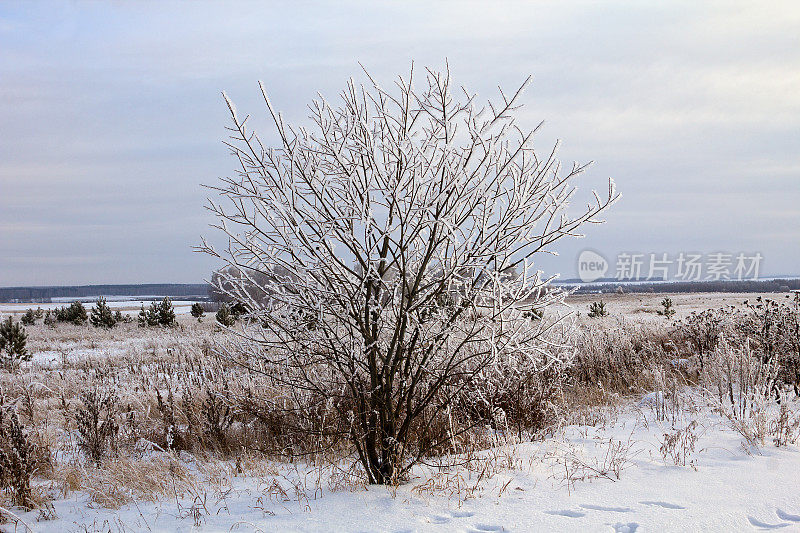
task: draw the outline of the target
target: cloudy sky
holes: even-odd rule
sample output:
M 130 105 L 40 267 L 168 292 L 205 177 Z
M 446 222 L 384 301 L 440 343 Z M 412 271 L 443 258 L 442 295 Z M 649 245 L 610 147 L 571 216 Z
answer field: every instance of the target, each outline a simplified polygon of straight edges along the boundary
M 334 97 L 349 77 L 359 75 L 359 60 L 383 81 L 407 71 L 412 59 L 419 65 L 442 66 L 447 57 L 455 81 L 488 98 L 496 95 L 497 84 L 510 89 L 531 73 L 535 78 L 524 98 L 523 122 L 530 127 L 546 120 L 539 146 L 545 151 L 554 140 L 562 139 L 561 160 L 596 161 L 579 183 L 583 191 L 600 188 L 613 176 L 624 198 L 606 215 L 607 224 L 590 228 L 585 239 L 560 244 L 560 256 L 542 260 L 544 270 L 574 277 L 577 253 L 588 246 L 611 258 L 620 251 L 670 253 L 761 252 L 765 274 L 800 274 L 800 8 L 796 2 L 695 2 L 590 2 L 467 3 L 398 2 L 260 3 L 80 2 L 0 3 L 0 286 L 102 283 L 196 282 L 208 276 L 215 263 L 190 249 L 204 235 L 213 235 L 203 208 L 206 191 L 201 187 L 236 168 L 222 143 L 227 116 L 219 91 L 226 90 L 241 111 L 264 117 L 256 82 L 263 79 L 275 103 L 290 121 L 302 123 L 315 92 Z

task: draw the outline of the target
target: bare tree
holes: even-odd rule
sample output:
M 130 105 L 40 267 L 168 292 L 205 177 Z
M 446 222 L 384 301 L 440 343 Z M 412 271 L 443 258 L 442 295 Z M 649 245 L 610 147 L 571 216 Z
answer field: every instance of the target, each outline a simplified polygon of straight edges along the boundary
M 200 249 L 228 262 L 217 278 L 218 288 L 251 309 L 250 324 L 236 330 L 237 342 L 225 353 L 266 376 L 281 394 L 272 407 L 289 410 L 302 419 L 303 414 L 324 412 L 325 425 L 308 422 L 304 430 L 321 436 L 338 433 L 348 436 L 371 484 L 402 479 L 412 465 L 442 443 L 443 435 L 434 428 L 444 412 L 475 378 L 500 360 L 542 369 L 558 361 L 541 339 L 553 322 L 530 320 L 531 310 L 541 310 L 562 297 L 534 267 L 533 258 L 563 236 L 573 236 L 617 198 L 613 186 L 576 215 L 565 212 L 576 190 L 571 181 L 587 167 L 576 164 L 563 174 L 553 148 L 542 158 L 531 148 L 535 131 L 521 130 L 514 117 L 524 85 L 511 96 L 500 91 L 499 101 L 480 107 L 466 90 L 452 91 L 450 73 L 426 69 L 420 88 L 413 85 L 414 69 L 407 79 L 400 78 L 388 91 L 367 74 L 368 83 L 359 86 L 350 79 L 337 107 L 321 97 L 310 105 L 312 130 L 287 126 L 259 85 L 280 140 L 278 147 L 267 147 L 225 96 L 233 123 L 229 145 L 239 164 L 238 174 L 213 187 L 222 198 L 209 204 L 229 242 L 226 251 L 218 252 L 204 240 Z

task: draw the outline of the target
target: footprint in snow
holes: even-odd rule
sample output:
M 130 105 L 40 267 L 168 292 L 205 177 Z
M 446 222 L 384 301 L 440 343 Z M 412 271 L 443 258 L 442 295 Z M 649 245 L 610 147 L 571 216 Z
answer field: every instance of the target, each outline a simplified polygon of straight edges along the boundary
M 800 515 L 790 514 L 786 512 L 779 508 L 776 511 L 777 516 L 781 519 L 793 522 L 800 522 Z
M 632 522 L 626 524 L 618 523 L 613 526 L 615 533 L 635 533 L 639 527 L 639 523 Z
M 461 510 L 456 510 L 443 515 L 434 515 L 430 517 L 430 522 L 438 524 L 444 524 L 449 522 L 453 518 L 463 518 L 470 517 L 475 514 L 472 512 Z
M 584 509 L 601 511 L 618 512 L 631 512 L 633 509 L 626 507 L 609 507 L 597 505 L 589 504 L 581 504 L 580 507 Z
M 775 524 L 770 524 L 759 520 L 751 516 L 748 516 L 748 519 L 751 524 L 752 525 L 763 530 L 780 529 L 788 526 L 792 524 L 787 522 Z
M 577 518 L 585 516 L 585 513 L 578 511 L 570 510 L 557 510 L 543 511 L 547 514 L 567 517 L 572 518 Z
M 470 533 L 480 533 L 495 532 L 499 532 L 508 531 L 504 527 L 500 526 L 487 524 L 483 524 L 479 523 L 480 524 L 476 524 L 472 530 L 470 530 Z
M 645 505 L 662 507 L 662 508 L 679 510 L 686 509 L 686 507 L 671 503 L 662 501 L 641 501 L 638 503 Z

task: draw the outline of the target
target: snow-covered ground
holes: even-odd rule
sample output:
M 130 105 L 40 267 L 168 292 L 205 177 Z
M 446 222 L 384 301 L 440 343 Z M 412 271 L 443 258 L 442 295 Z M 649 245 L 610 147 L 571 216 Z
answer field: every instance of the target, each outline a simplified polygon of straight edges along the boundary
M 568 421 L 585 420 L 586 424 L 564 426 L 542 442 L 514 444 L 500 440 L 467 465 L 447 470 L 420 465 L 406 484 L 393 488 L 345 484 L 340 472 L 298 464 L 277 463 L 240 454 L 244 465 L 239 473 L 235 462 L 206 459 L 183 452 L 177 455 L 150 449 L 139 452 L 133 438 L 120 456 L 98 472 L 76 451 L 72 409 L 61 405 L 63 396 L 73 403 L 92 369 L 107 368 L 130 401 L 154 410 L 153 398 L 141 390 L 158 381 L 167 365 L 185 364 L 184 355 L 193 353 L 200 365 L 212 362 L 201 357 L 216 331 L 212 316 L 200 321 L 181 315 L 179 328 L 140 328 L 132 322 L 110 330 L 65 324 L 53 329 L 39 324 L 28 328 L 32 360 L 21 364 L 17 375 L 6 374 L 9 394 L 31 388 L 40 429 L 48 436 L 57 471 L 36 482 L 52 498 L 53 512 L 36 510 L 20 516 L 36 532 L 224 531 L 461 532 L 522 531 L 717 531 L 800 530 L 800 445 L 777 447 L 769 440 L 760 447 L 746 446 L 744 438 L 708 405 L 713 399 L 690 388 L 666 399 L 660 392 L 622 400 L 612 392 L 602 392 L 609 405 L 595 409 L 590 402 L 564 414 Z M 607 300 L 613 316 L 596 321 L 597 327 L 616 331 L 623 320 L 658 326 L 669 322 L 654 313 L 663 295 L 624 295 Z M 747 295 L 702 295 L 702 305 L 733 304 Z M 690 297 L 673 296 L 682 314 L 700 307 Z M 158 480 L 137 485 L 137 472 L 150 471 Z M 0 532 L 25 531 L 21 523 L 0 523 Z M 572 300 L 573 306 L 583 311 L 591 298 Z M 800 400 L 791 398 L 792 417 L 800 411 Z M 673 365 L 689 360 L 664 358 Z M 115 500 L 131 502 L 114 509 Z M 140 431 L 152 427 L 139 420 Z M 634 390 L 652 391 L 651 384 Z M 70 468 L 81 471 L 73 479 Z
M 139 502 L 115 510 L 93 507 L 86 492 L 78 491 L 54 502 L 57 520 L 37 521 L 38 510 L 21 516 L 36 531 L 316 531 L 369 532 L 616 531 L 620 532 L 800 530 L 800 451 L 796 445 L 778 449 L 769 443 L 758 449 L 745 449 L 741 438 L 696 398 L 698 409 L 682 409 L 676 420 L 658 420 L 648 401 L 612 412 L 599 426 L 568 426 L 544 441 L 513 446 L 503 445 L 488 451 L 471 467 L 442 471 L 420 466 L 410 482 L 395 489 L 383 487 L 331 490 L 325 476 L 313 468 L 274 464 L 268 474 L 239 476 L 220 489 L 199 483 L 193 493 L 164 498 L 156 503 Z M 689 426 L 687 444 L 696 443 L 673 450 L 677 456 L 661 452 L 665 437 Z M 181 456 L 183 465 L 193 469 L 191 456 Z M 13 526 L 5 524 L 5 531 L 13 531 Z
M 732 306 L 743 310 L 745 301 L 755 302 L 758 297 L 786 302 L 794 298 L 794 293 L 783 293 L 633 293 L 575 294 L 568 296 L 563 308 L 572 311 L 576 311 L 583 315 L 587 313 L 589 304 L 596 301 L 603 301 L 609 314 L 613 316 L 621 316 L 639 321 L 665 322 L 664 316 L 658 316 L 657 311 L 662 309 L 662 300 L 666 297 L 671 298 L 675 311 L 674 320 L 684 319 L 693 312 L 700 312 L 710 309 L 718 309 Z

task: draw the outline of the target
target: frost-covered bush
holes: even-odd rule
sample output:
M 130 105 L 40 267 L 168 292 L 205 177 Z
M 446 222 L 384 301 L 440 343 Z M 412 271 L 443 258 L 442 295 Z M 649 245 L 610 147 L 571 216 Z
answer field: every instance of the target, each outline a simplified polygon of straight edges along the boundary
M 800 396 L 800 295 L 789 303 L 758 297 L 754 303 L 747 302 L 747 312 L 736 316 L 736 326 L 740 337 L 745 337 L 763 364 L 774 363 L 779 369 L 778 381 L 782 384 L 792 386 Z
M 701 312 L 693 312 L 687 317 L 677 323 L 677 330 L 688 342 L 695 351 L 699 358 L 701 367 L 705 364 L 706 355 L 716 349 L 726 325 L 727 313 L 721 310 L 706 310 Z
M 157 387 L 156 392 L 157 406 L 162 418 L 163 427 L 162 442 L 164 448 L 176 450 L 187 449 L 187 437 L 178 422 L 181 409 L 180 403 L 176 400 L 172 386 L 168 386 L 166 398 Z
M 80 397 L 80 404 L 75 411 L 75 419 L 79 437 L 79 446 L 96 466 L 100 466 L 103 459 L 114 446 L 114 441 L 118 431 L 118 426 L 115 419 L 118 399 L 113 391 L 95 389 L 83 392 Z
M 724 338 L 730 347 L 740 350 L 746 350 L 763 365 L 772 364 L 778 373 L 776 386 L 792 386 L 800 396 L 800 296 L 788 302 L 778 301 L 758 296 L 752 301 L 748 300 L 744 301 L 744 309 L 729 308 L 703 311 L 702 313 L 693 313 L 685 319 L 677 323 L 678 332 L 684 337 L 700 357 L 703 366 L 709 354 L 719 347 Z
M 726 417 L 733 428 L 743 436 L 750 446 L 764 445 L 769 429 L 769 418 L 777 405 L 774 393 L 779 373 L 779 369 L 775 361 L 763 361 L 751 349 L 748 342 L 740 346 L 730 344 L 724 340 L 708 355 L 703 376 L 704 385 L 708 391 L 715 395 L 720 413 Z
M 524 353 L 511 354 L 488 366 L 470 380 L 457 402 L 458 412 L 467 414 L 472 420 L 487 422 L 493 429 L 512 434 L 521 440 L 538 437 L 558 420 L 563 403 L 564 390 L 569 381 L 569 370 L 573 363 L 574 350 L 565 344 L 572 325 L 562 324 L 558 332 L 549 331 L 545 335 L 551 346 L 550 350 L 540 352 L 536 358 Z M 540 324 L 536 322 L 531 327 L 536 327 Z
M 571 367 L 569 368 L 570 382 L 586 389 L 600 389 L 604 393 L 610 392 L 624 394 L 639 393 L 651 390 L 658 380 L 658 373 L 685 370 L 672 364 L 676 354 L 675 337 L 672 331 L 658 325 L 638 323 L 621 320 L 616 323 L 588 323 L 574 333 L 567 343 L 575 347 Z
M 442 445 L 447 436 L 437 432 L 457 398 L 481 375 L 489 376 L 493 366 L 518 365 L 523 377 L 550 348 L 541 338 L 548 325 L 529 319 L 532 309 L 543 310 L 563 297 L 534 266 L 534 259 L 564 235 L 574 235 L 583 224 L 591 221 L 617 198 L 610 183 L 607 197 L 597 197 L 579 214 L 566 209 L 574 193 L 573 179 L 586 168 L 576 164 L 563 175 L 551 151 L 542 158 L 532 148 L 533 131 L 523 130 L 515 120 L 521 89 L 483 107 L 467 91 L 451 91 L 450 74 L 427 70 L 419 88 L 403 78 L 389 92 L 370 79 L 366 87 L 349 83 L 337 107 L 320 98 L 311 105 L 313 129 L 288 127 L 266 98 L 280 141 L 270 148 L 251 132 L 226 98 L 233 122 L 231 146 L 240 171 L 215 187 L 223 203 L 209 205 L 232 243 L 224 256 L 205 243 L 201 249 L 228 262 L 212 279 L 219 294 L 246 307 L 248 320 L 223 355 L 266 376 L 270 384 L 281 387 L 281 401 L 269 405 L 298 419 L 297 432 L 321 443 L 347 437 L 371 484 L 401 481 L 419 459 Z M 517 379 L 512 371 L 502 381 Z
M 202 399 L 200 406 L 200 421 L 201 433 L 206 445 L 218 450 L 226 452 L 230 451 L 230 445 L 228 433 L 235 419 L 235 411 L 226 401 L 229 397 L 226 390 L 222 393 L 213 390 L 207 386 L 201 395 Z

